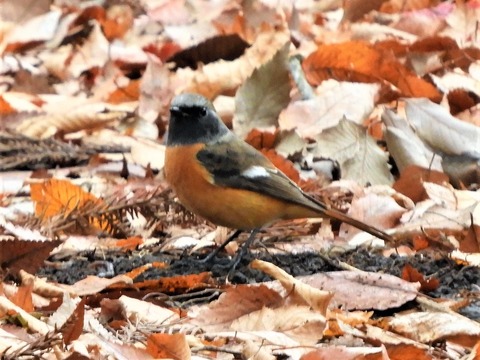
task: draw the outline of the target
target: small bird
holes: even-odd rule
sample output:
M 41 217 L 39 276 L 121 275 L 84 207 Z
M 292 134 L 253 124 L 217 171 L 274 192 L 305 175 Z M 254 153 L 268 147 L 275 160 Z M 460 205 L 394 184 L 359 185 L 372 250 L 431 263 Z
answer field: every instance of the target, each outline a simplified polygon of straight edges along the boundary
M 252 234 L 247 243 L 253 240 L 254 234 L 261 228 L 277 220 L 303 218 L 328 218 L 340 220 L 388 242 L 393 242 L 392 237 L 380 230 L 332 208 L 306 194 L 268 159 L 260 152 L 236 136 L 221 120 L 210 101 L 198 94 L 185 93 L 175 97 L 171 103 L 164 172 L 166 179 L 175 192 L 181 203 L 188 209 L 215 224 L 243 231 L 252 229 Z

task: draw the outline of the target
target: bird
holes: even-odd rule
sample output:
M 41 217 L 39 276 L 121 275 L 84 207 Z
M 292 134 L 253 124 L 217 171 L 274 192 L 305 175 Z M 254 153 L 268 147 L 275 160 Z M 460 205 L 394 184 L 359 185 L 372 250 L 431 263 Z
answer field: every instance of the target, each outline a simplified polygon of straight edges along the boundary
M 305 218 L 326 218 L 335 219 L 353 226 L 387 242 L 392 242 L 393 238 L 383 231 L 351 217 L 342 212 L 331 207 L 307 194 L 259 151 L 234 134 L 222 121 L 211 102 L 201 95 L 194 93 L 183 93 L 174 97 L 170 105 L 170 116 L 166 138 L 166 145 L 164 169 L 165 178 L 181 203 L 192 212 L 217 225 L 236 229 L 234 236 L 243 231 L 252 231 L 245 245 L 250 244 L 258 231 L 278 220 Z

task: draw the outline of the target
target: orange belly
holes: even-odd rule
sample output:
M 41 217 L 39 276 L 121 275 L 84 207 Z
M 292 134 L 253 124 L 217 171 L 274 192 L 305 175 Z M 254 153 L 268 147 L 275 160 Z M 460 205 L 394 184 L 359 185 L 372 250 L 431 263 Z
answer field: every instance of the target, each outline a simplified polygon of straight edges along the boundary
M 165 161 L 165 175 L 167 180 L 183 205 L 193 212 L 218 225 L 244 230 L 258 228 L 280 219 L 286 219 L 321 216 L 321 214 L 310 209 L 283 201 L 275 198 L 250 191 L 216 186 L 210 173 L 204 169 L 196 159 L 196 154 L 203 147 L 202 143 L 189 146 L 167 147 Z

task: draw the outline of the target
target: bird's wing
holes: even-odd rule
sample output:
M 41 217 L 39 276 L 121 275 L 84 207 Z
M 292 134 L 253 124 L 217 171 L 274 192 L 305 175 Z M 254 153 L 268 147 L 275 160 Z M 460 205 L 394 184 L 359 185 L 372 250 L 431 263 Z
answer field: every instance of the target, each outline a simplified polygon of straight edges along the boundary
M 300 188 L 278 169 L 262 154 L 252 147 L 238 139 L 228 139 L 231 141 L 225 142 L 220 142 L 208 145 L 197 153 L 197 158 L 200 162 L 211 174 L 216 185 L 253 191 L 259 193 L 314 209 L 324 208 L 317 203 L 312 201 L 302 192 Z

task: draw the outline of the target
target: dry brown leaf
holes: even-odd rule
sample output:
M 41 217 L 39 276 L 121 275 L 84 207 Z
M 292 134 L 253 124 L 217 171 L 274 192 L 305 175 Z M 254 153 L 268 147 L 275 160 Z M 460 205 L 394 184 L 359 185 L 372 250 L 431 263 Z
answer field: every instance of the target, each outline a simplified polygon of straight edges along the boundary
M 76 339 L 82 334 L 84 325 L 85 302 L 85 298 L 71 298 L 68 293 L 64 293 L 62 304 L 60 306 L 48 319 L 47 323 L 57 329 L 62 333 L 65 344 L 69 344 Z
M 441 171 L 442 167 L 441 157 L 425 145 L 422 141 L 415 133 L 406 120 L 401 117 L 389 109 L 384 109 L 382 115 L 382 119 L 387 127 L 385 134 L 385 138 L 389 152 L 394 159 L 396 164 L 401 174 L 409 165 L 416 165 L 424 168 L 428 168 L 432 170 Z
M 229 329 L 231 323 L 236 319 L 242 316 L 258 310 L 264 307 L 275 307 L 282 303 L 282 298 L 278 292 L 270 289 L 264 285 L 238 285 L 229 288 L 221 295 L 217 301 L 212 302 L 208 305 L 190 309 L 189 316 L 191 319 L 191 323 L 213 331 L 217 330 L 219 331 Z M 242 299 L 241 303 L 238 303 L 238 299 Z
M 348 211 L 348 215 L 356 219 L 360 219 L 374 226 L 379 229 L 390 229 L 395 227 L 398 223 L 400 218 L 407 210 L 399 205 L 392 196 L 379 195 L 374 193 L 369 193 L 364 196 L 359 198 L 354 198 Z M 360 231 L 347 224 L 343 223 L 340 228 L 339 235 L 349 238 Z
M 397 191 L 405 195 L 415 202 L 418 202 L 427 198 L 427 194 L 423 185 L 424 182 L 430 182 L 440 184 L 448 183 L 448 176 L 438 171 L 426 169 L 415 165 L 410 165 L 403 170 L 399 179 L 393 184 L 393 188 Z
M 48 257 L 52 250 L 61 244 L 61 240 L 41 241 L 36 241 L 20 240 L 16 240 L 0 241 L 0 264 L 1 268 L 6 269 L 13 274 L 17 274 L 22 270 L 33 273 L 35 273 L 40 267 L 44 265 L 44 262 Z
M 30 185 L 31 191 L 31 197 L 35 204 L 35 215 L 45 222 L 55 216 L 59 216 L 67 217 L 72 211 L 81 211 L 81 209 L 88 206 L 93 207 L 104 208 L 105 204 L 99 199 L 92 194 L 85 191 L 80 187 L 67 180 L 54 179 L 50 179 L 41 183 L 34 183 Z M 93 219 L 90 225 L 96 229 L 103 229 L 105 225 L 102 226 L 97 219 Z
M 30 47 L 40 44 L 53 38 L 57 29 L 62 13 L 59 9 L 34 17 L 23 23 L 16 26 L 4 37 L 0 43 L 0 53 L 9 52 L 19 52 Z
M 412 283 L 419 282 L 421 285 L 420 291 L 427 293 L 431 292 L 435 290 L 439 287 L 440 283 L 439 279 L 433 276 L 427 278 L 421 273 L 411 265 L 407 263 L 403 268 L 401 278 Z
M 322 291 L 320 287 L 315 288 L 293 277 L 280 268 L 268 262 L 259 260 L 255 260 L 249 265 L 253 268 L 264 272 L 280 282 L 287 292 L 290 300 L 300 305 L 307 304 L 324 316 L 326 315 L 326 311 L 333 294 L 328 291 Z
M 111 285 L 121 282 L 121 283 L 132 284 L 133 282 L 131 278 L 127 276 L 123 275 L 118 275 L 112 278 L 108 279 L 90 275 L 72 285 L 59 285 L 71 294 L 80 296 L 96 294 Z
M 407 282 L 392 275 L 359 271 L 338 271 L 336 272 L 331 272 L 299 277 L 301 281 L 316 289 L 321 289 L 333 292 L 333 297 L 331 301 L 331 307 L 337 307 L 341 306 L 347 309 L 373 309 L 384 310 L 398 307 L 409 301 L 414 300 L 417 296 L 420 285 Z

